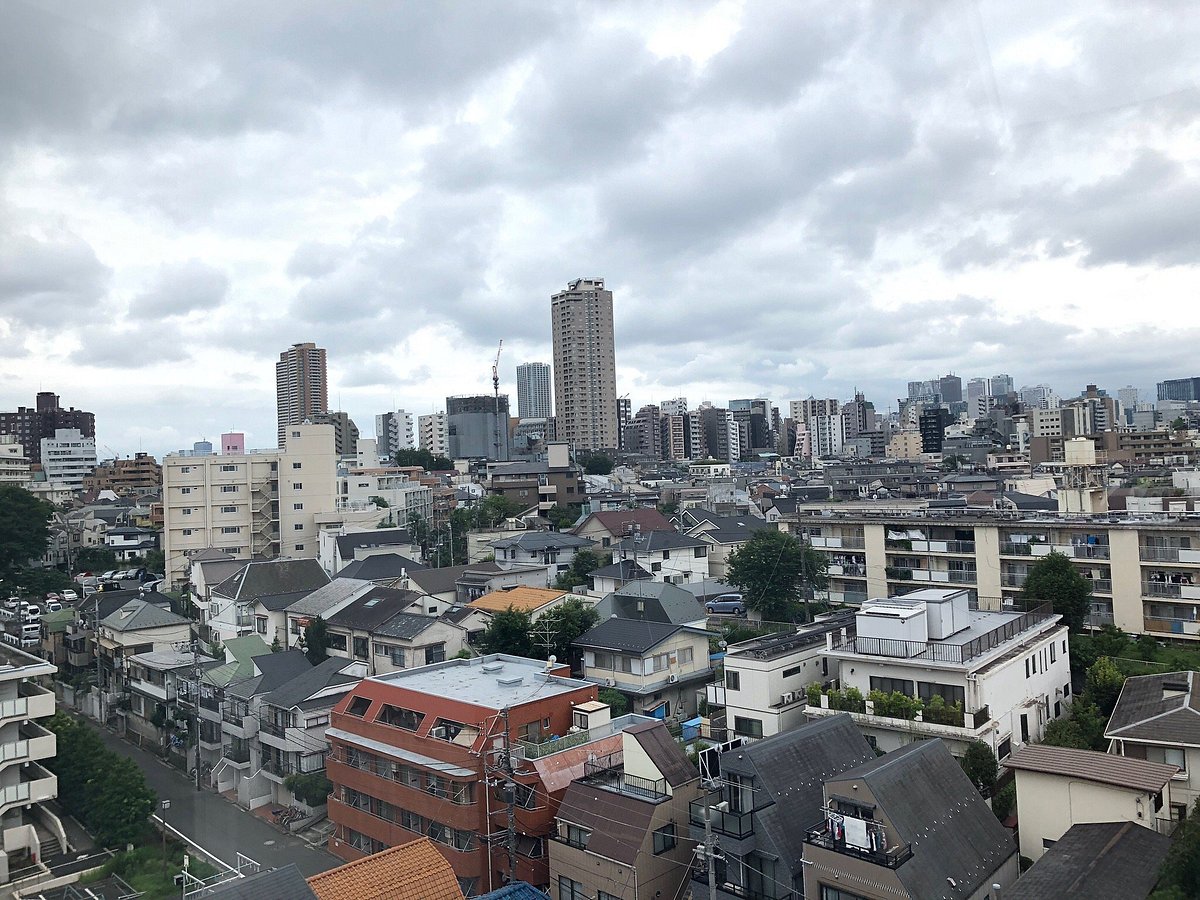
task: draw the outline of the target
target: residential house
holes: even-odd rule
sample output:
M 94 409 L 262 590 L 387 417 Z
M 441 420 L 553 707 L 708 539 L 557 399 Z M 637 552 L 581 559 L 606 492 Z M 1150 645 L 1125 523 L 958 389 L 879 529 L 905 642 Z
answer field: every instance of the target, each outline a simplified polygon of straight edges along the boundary
M 290 604 L 285 610 L 287 622 L 287 648 L 300 647 L 301 639 L 312 620 L 319 617 L 325 619 L 372 590 L 376 585 L 369 581 L 345 577 L 337 577 L 328 583 Z
M 141 599 L 133 599 L 126 602 L 112 613 L 100 621 L 98 633 L 99 665 L 99 685 L 102 693 L 101 718 L 106 721 L 109 714 L 124 715 L 125 701 L 134 702 L 128 695 L 129 688 L 128 675 L 129 659 L 139 653 L 170 650 L 181 644 L 191 643 L 191 620 Z
M 245 563 L 239 571 L 211 589 L 208 624 L 215 638 L 221 640 L 253 633 L 259 634 L 270 644 L 278 641 L 281 646 L 286 645 L 287 621 L 285 612 L 288 606 L 329 582 L 330 578 L 315 559 L 278 559 Z
M 686 535 L 700 540 L 708 545 L 707 555 L 708 573 L 711 577 L 723 579 L 726 575 L 728 559 L 731 553 L 742 546 L 759 530 L 768 529 L 774 530 L 776 526 L 764 519 L 756 516 L 723 516 L 701 508 L 693 508 L 681 512 L 679 518 L 680 530 Z
M 1016 844 L 940 739 L 917 742 L 823 779 L 823 822 L 807 831 L 804 838 L 804 897 L 850 897 L 874 900 L 945 898 L 956 900 L 987 897 L 993 883 L 1005 890 L 1018 879 L 1018 856 Z
M 698 688 L 712 679 L 713 671 L 709 659 L 709 632 L 697 627 L 614 617 L 602 621 L 575 640 L 572 645 L 583 652 L 583 678 L 602 687 L 614 688 L 631 700 L 631 711 L 657 718 L 690 718 L 696 714 Z
M 255 674 L 253 660 L 257 656 L 269 655 L 272 651 L 257 634 L 230 639 L 223 644 L 224 659 L 221 664 L 206 668 L 200 674 L 199 688 L 193 683 L 178 683 L 177 688 L 178 704 L 191 709 L 199 696 L 199 742 L 201 766 L 209 787 L 219 787 L 214 774 L 222 759 L 225 739 L 222 728 L 222 711 L 226 701 L 225 690 L 227 686 L 251 677 Z
M 308 880 L 307 886 L 316 900 L 453 900 L 462 900 L 463 894 L 453 870 L 430 838 L 419 838 L 406 844 L 388 849 L 312 876 Z M 311 896 L 290 894 L 279 895 L 287 898 Z
M 707 621 L 706 613 L 703 607 L 693 594 L 678 586 L 662 582 L 638 581 L 628 584 L 598 601 L 594 608 L 602 620 L 615 616 L 620 618 L 637 619 L 654 622 L 704 627 Z
M 1159 879 L 1160 868 L 1170 848 L 1170 838 L 1129 822 L 1114 821 L 1074 825 L 1027 870 L 1004 896 L 1006 900 L 1059 900 L 1066 897 L 1086 898 L 1090 900 L 1145 900 L 1154 890 Z
M 1179 819 L 1171 820 L 1171 780 L 1179 771 L 1177 766 L 1092 751 L 1038 744 L 1025 746 L 1013 753 L 1004 765 L 1015 772 L 1021 855 L 1035 861 L 1076 823 L 1125 821 L 1169 834 Z
M 693 874 L 692 893 L 697 900 L 731 900 L 750 897 L 792 900 L 803 893 L 806 830 L 818 827 L 824 820 L 823 779 L 875 759 L 875 753 L 846 714 L 808 724 L 747 745 L 739 739 L 705 751 L 700 764 L 719 785 L 718 791 L 694 801 L 689 808 L 690 836 L 693 842 L 704 841 L 706 816 L 721 847 L 722 857 L 717 859 L 715 872 L 716 898 L 709 897 L 706 868 Z
M 104 535 L 105 545 L 115 553 L 120 560 L 128 561 L 143 557 L 149 552 L 159 548 L 159 533 L 155 529 L 132 527 L 108 528 Z
M 551 875 L 550 896 L 556 900 L 605 896 L 621 900 L 636 900 L 640 897 L 677 897 L 686 883 L 695 848 L 687 832 L 688 806 L 700 796 L 699 774 L 662 722 L 632 726 L 622 733 L 622 750 L 587 762 L 583 776 L 568 787 L 559 807 L 549 853 Z
M 621 749 L 620 730 L 646 719 L 632 715 L 609 721 L 608 706 L 596 702 L 596 686 L 568 677 L 568 667 L 496 653 L 398 671 L 362 681 L 334 710 L 328 735 L 333 745 L 326 772 L 335 787 L 327 811 L 335 826 L 329 850 L 344 859 L 355 859 L 426 836 L 431 837 L 453 868 L 466 895 L 473 896 L 515 879 L 546 887 L 550 881 L 546 845 L 559 799 L 573 779 L 583 775 L 587 760 Z M 509 819 L 500 786 L 485 774 L 503 761 L 500 754 L 504 745 L 511 745 L 517 834 L 515 870 L 510 870 L 504 839 Z
M 10 868 L 26 853 L 37 862 L 71 849 L 61 822 L 46 804 L 58 795 L 57 777 L 41 763 L 56 756 L 56 735 L 40 723 L 55 714 L 55 693 L 38 682 L 55 674 L 55 666 L 40 657 L 0 643 L 0 842 L 0 885 L 10 882 Z
M 420 614 L 419 595 L 409 592 L 373 586 L 327 617 L 328 653 L 364 662 L 370 675 L 382 674 L 405 668 L 440 662 L 459 653 L 466 644 L 466 632 L 459 626 L 437 617 Z
M 967 590 L 924 589 L 894 598 L 867 601 L 856 612 L 853 624 L 828 634 L 826 652 L 842 690 L 857 689 L 866 700 L 861 707 L 848 709 L 869 739 L 885 751 L 925 738 L 940 736 L 955 755 L 962 755 L 970 741 L 982 740 L 1003 760 L 1015 747 L 1041 739 L 1047 723 L 1067 713 L 1072 698 L 1067 630 L 1048 606 L 1029 612 L 993 612 L 970 608 Z M 849 708 L 854 701 L 823 694 L 819 706 L 810 704 L 805 712 L 809 718 L 836 714 L 839 705 Z M 918 712 L 912 700 L 920 700 L 923 706 Z
M 246 564 L 246 560 L 236 558 L 225 551 L 210 549 L 200 551 L 189 558 L 187 566 L 187 590 L 190 601 L 196 610 L 196 617 L 200 623 L 202 636 L 208 638 L 208 620 L 210 612 L 212 589 L 241 570 Z
M 1179 819 L 1195 805 L 1200 794 L 1200 674 L 1192 670 L 1163 674 L 1131 677 L 1126 679 L 1105 731 L 1105 736 L 1109 741 L 1109 752 L 1132 758 L 1175 765 L 1179 770 L 1172 782 L 1171 792 L 1172 800 L 1171 818 Z
M 40 622 L 41 635 L 40 654 L 43 658 L 55 665 L 60 673 L 71 674 L 68 656 L 67 635 L 73 630 L 78 618 L 77 610 L 73 607 L 66 607 L 58 611 L 45 613 Z
M 546 447 L 547 458 L 543 461 L 521 462 L 488 462 L 486 487 L 489 494 L 499 494 L 527 508 L 536 506 L 538 514 L 544 515 L 555 506 L 572 507 L 583 503 L 586 491 L 581 481 L 579 467 L 571 462 L 570 445 L 565 442 L 547 442 Z
M 161 752 L 171 748 L 182 754 L 190 727 L 188 721 L 193 711 L 190 704 L 178 705 L 176 699 L 187 699 L 189 686 L 194 682 L 194 667 L 208 668 L 218 665 L 219 661 L 204 654 L 193 655 L 191 648 L 183 644 L 134 654 L 127 659 L 126 680 L 129 691 L 129 704 L 125 722 L 127 732 L 136 735 L 143 746 L 148 744 Z
M 335 578 L 353 578 L 369 581 L 382 586 L 409 589 L 408 573 L 429 568 L 414 560 L 396 553 L 389 552 L 370 555 L 349 563 L 335 574 Z
M 651 580 L 651 574 L 647 569 L 630 559 L 625 559 L 596 569 L 589 573 L 588 578 L 591 593 L 598 596 L 602 596 L 620 590 L 632 581 L 645 580 Z
M 571 529 L 571 533 L 590 540 L 606 549 L 637 532 L 644 534 L 661 531 L 666 532 L 676 531 L 670 521 L 655 509 L 644 509 L 640 508 L 593 512 Z
M 486 594 L 470 602 L 468 606 L 489 618 L 494 614 L 511 609 L 527 613 L 533 622 L 559 606 L 572 596 L 569 592 L 552 589 L 516 586 L 503 588 Z
M 440 602 L 438 609 L 439 613 L 455 605 L 464 605 L 490 592 L 506 587 L 526 586 L 543 588 L 547 585 L 544 566 L 513 566 L 503 568 L 493 561 L 459 566 L 450 566 L 413 572 L 409 576 L 410 589 L 419 592 Z
M 346 525 L 339 529 L 323 529 L 319 535 L 318 559 L 323 569 L 331 576 L 339 572 L 351 563 L 382 553 L 394 553 L 417 559 L 420 555 L 420 546 L 414 542 L 407 528 L 398 528 L 350 530 Z
M 701 581 L 709 577 L 708 542 L 671 531 L 653 531 L 645 533 L 638 532 L 612 545 L 613 562 L 630 561 L 649 571 L 652 580 L 676 584 Z
M 541 565 L 547 568 L 547 585 L 552 585 L 558 577 L 567 572 L 578 551 L 594 547 L 592 540 L 564 532 L 544 531 L 524 531 L 511 536 L 490 542 L 495 561 L 502 567 L 509 565 Z
M 824 685 L 829 679 L 829 662 L 825 655 L 828 635 L 845 627 L 853 612 L 839 611 L 793 631 L 759 637 L 727 646 L 723 662 L 724 681 L 707 685 L 708 716 L 743 738 L 760 739 L 797 727 L 804 723 L 808 688 L 812 684 Z

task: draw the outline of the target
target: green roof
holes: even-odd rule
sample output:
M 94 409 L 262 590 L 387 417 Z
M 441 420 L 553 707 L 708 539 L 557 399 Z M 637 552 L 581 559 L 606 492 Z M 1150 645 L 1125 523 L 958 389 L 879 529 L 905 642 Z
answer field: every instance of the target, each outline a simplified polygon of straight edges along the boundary
M 66 608 L 58 611 L 45 613 L 42 618 L 42 622 L 48 632 L 53 633 L 65 632 L 68 626 L 72 624 L 76 621 L 76 610 L 73 608 Z
M 227 640 L 223 645 L 228 655 L 233 657 L 232 661 L 206 671 L 202 677 L 204 681 L 221 686 L 250 677 L 254 674 L 252 658 L 272 653 L 270 648 L 257 633 Z

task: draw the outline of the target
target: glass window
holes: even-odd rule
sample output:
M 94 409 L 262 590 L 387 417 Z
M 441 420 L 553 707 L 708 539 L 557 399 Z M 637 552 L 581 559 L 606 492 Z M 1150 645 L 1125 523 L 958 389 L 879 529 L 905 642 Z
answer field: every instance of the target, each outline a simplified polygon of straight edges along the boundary
M 677 845 L 675 823 L 669 823 L 654 831 L 653 836 L 653 851 L 655 855 L 660 854 L 672 849 Z
M 763 737 L 763 729 L 761 720 L 735 716 L 734 723 L 734 730 L 737 735 L 746 737 L 759 738 Z
M 962 686 L 942 684 L 922 681 L 917 683 L 917 697 L 927 702 L 935 696 L 941 696 L 945 701 L 947 705 L 965 705 L 965 690 Z
M 425 716 L 423 713 L 406 709 L 389 704 L 384 704 L 376 721 L 382 724 L 407 730 L 414 731 L 418 730 Z
M 1178 766 L 1182 774 L 1187 772 L 1186 763 L 1186 756 L 1185 752 L 1182 748 L 1170 747 L 1166 747 L 1163 752 L 1164 754 L 1164 762 L 1168 764 Z
M 369 654 L 369 640 L 365 637 L 355 637 L 353 640 L 354 655 L 358 658 L 363 659 L 367 658 Z
M 564 876 L 560 875 L 558 879 L 558 900 L 590 900 L 582 883 L 574 881 Z
M 870 690 L 874 691 L 878 690 L 884 693 L 889 693 L 898 692 L 910 696 L 914 696 L 914 692 L 913 681 L 909 680 L 887 677 L 871 676 L 870 681 Z
M 732 671 L 727 669 L 725 673 L 725 685 L 728 691 L 729 690 L 735 691 L 740 690 L 740 673 L 736 671 Z
M 428 645 L 425 650 L 426 662 L 428 664 L 444 662 L 446 658 L 445 651 L 445 644 L 443 643 Z
M 565 827 L 564 840 L 569 846 L 579 849 L 586 849 L 590 837 L 591 831 L 572 824 L 567 823 Z
M 347 648 L 346 636 L 343 634 L 327 633 L 326 639 L 328 648 L 343 651 Z
M 359 717 L 364 717 L 370 706 L 371 702 L 369 698 L 359 696 L 352 699 L 346 710 L 347 714 Z

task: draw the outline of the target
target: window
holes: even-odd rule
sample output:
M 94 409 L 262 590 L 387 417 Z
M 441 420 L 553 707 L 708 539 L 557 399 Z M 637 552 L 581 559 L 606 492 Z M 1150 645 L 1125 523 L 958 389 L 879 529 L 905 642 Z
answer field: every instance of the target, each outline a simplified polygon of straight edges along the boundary
M 735 717 L 734 722 L 734 728 L 735 734 L 745 737 L 760 738 L 763 736 L 763 729 L 761 720 L 751 718 L 739 717 Z
M 267 630 L 267 617 L 256 617 L 255 624 L 257 633 L 261 635 L 265 635 Z
M 346 710 L 347 714 L 362 718 L 365 716 L 371 704 L 370 698 L 358 696 L 352 699 Z
M 298 511 L 303 510 L 303 503 L 293 503 L 293 510 Z
M 225 464 L 220 466 L 220 471 L 225 472 L 235 472 L 239 469 L 237 465 L 229 464 Z
M 1187 771 L 1185 751 L 1181 748 L 1171 747 L 1165 747 L 1163 751 L 1164 762 L 1168 764 L 1177 766 L 1180 770 L 1180 774 L 1186 774 Z
M 706 555 L 706 547 L 696 547 L 693 552 L 695 558 L 704 558 Z
M 821 892 L 819 900 L 866 900 L 866 898 L 852 892 L 837 887 L 821 884 Z
M 299 482 L 295 482 L 292 486 L 294 490 L 303 490 L 303 484 Z
M 672 849 L 676 846 L 676 829 L 674 823 L 669 823 L 654 831 L 653 836 L 653 851 L 655 855 L 660 854 Z
M 295 531 L 303 531 L 304 527 L 303 523 L 295 523 L 293 527 Z
M 1050 662 L 1053 664 L 1056 660 L 1056 645 L 1052 642 L 1049 647 L 1050 653 Z
M 376 719 L 379 723 L 412 731 L 417 731 L 421 725 L 425 714 L 388 704 L 384 704 Z
M 727 669 L 725 673 L 725 685 L 728 691 L 729 690 L 735 691 L 740 690 L 740 673 L 736 671 L 732 671 Z
M 425 650 L 426 664 L 436 663 L 445 661 L 445 643 L 439 643 L 427 646 Z
M 221 529 L 223 534 L 238 534 L 240 531 L 240 526 L 225 526 Z
M 192 508 L 184 508 L 180 511 L 182 515 L 192 515 L 193 511 Z
M 192 529 L 183 529 L 181 533 L 185 536 L 190 536 L 194 533 Z
M 237 493 L 237 485 L 221 485 L 221 493 Z
M 302 543 L 294 545 L 294 549 L 298 551 L 303 551 L 305 547 L 306 546 Z
M 957 704 L 965 705 L 965 689 L 961 686 L 927 682 L 917 682 L 917 697 L 927 702 L 935 696 L 941 696 L 948 706 Z
M 583 884 L 572 880 L 564 876 L 560 875 L 558 879 L 558 900 L 590 900 Z
M 460 805 L 468 805 L 475 802 L 474 783 L 468 782 L 449 782 L 449 798 L 454 803 Z
M 613 670 L 613 654 L 603 651 L 594 651 L 593 656 L 593 668 Z
M 564 841 L 570 846 L 579 849 L 586 849 L 590 837 L 591 831 L 572 824 L 567 823 L 565 827 Z
M 180 473 L 184 474 L 191 473 L 193 467 L 189 466 L 180 467 Z
M 292 470 L 300 470 L 302 467 L 302 462 L 292 462 Z
M 220 512 L 228 514 L 235 513 L 237 512 L 237 506 L 220 506 Z
M 353 650 L 355 658 L 366 659 L 369 654 L 369 640 L 365 637 L 355 637 L 353 640 Z
M 693 662 L 693 648 L 689 647 L 679 649 L 677 656 L 678 662 L 681 665 L 689 664 Z
M 189 495 L 192 491 L 192 487 L 182 487 L 180 493 L 184 495 Z
M 651 564 L 651 571 L 656 573 L 661 572 L 662 568 L 662 562 L 655 562 Z
M 878 690 L 889 694 L 894 692 L 898 692 L 912 697 L 914 693 L 913 681 L 888 677 L 870 676 L 870 690 L 874 691 Z
M 345 634 L 327 633 L 326 637 L 328 648 L 338 650 L 343 652 L 348 648 Z

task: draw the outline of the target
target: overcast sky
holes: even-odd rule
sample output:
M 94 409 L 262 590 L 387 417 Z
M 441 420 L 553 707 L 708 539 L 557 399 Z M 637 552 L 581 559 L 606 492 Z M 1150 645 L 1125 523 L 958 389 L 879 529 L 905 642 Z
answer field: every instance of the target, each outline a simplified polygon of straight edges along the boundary
M 690 401 L 849 395 L 856 385 L 885 410 L 914 378 L 1011 372 L 1018 386 L 1047 381 L 1066 396 L 1093 380 L 1109 391 L 1197 373 L 1200 197 L 1198 178 L 1200 12 L 1191 2 L 774 2 L 752 3 L 216 2 L 159 4 L 10 0 L 0 5 L 0 409 L 31 404 L 39 388 L 96 413 L 100 452 L 167 451 L 240 429 L 253 447 L 275 442 L 274 360 L 291 342 L 312 340 L 329 349 L 330 405 L 347 410 L 369 436 L 375 413 L 400 406 L 418 414 L 442 408 L 446 394 L 487 392 L 497 343 L 503 337 L 502 388 L 515 396 L 515 365 L 549 358 L 549 296 L 577 276 L 603 276 L 615 294 L 618 388 L 638 405 L 684 394 Z

